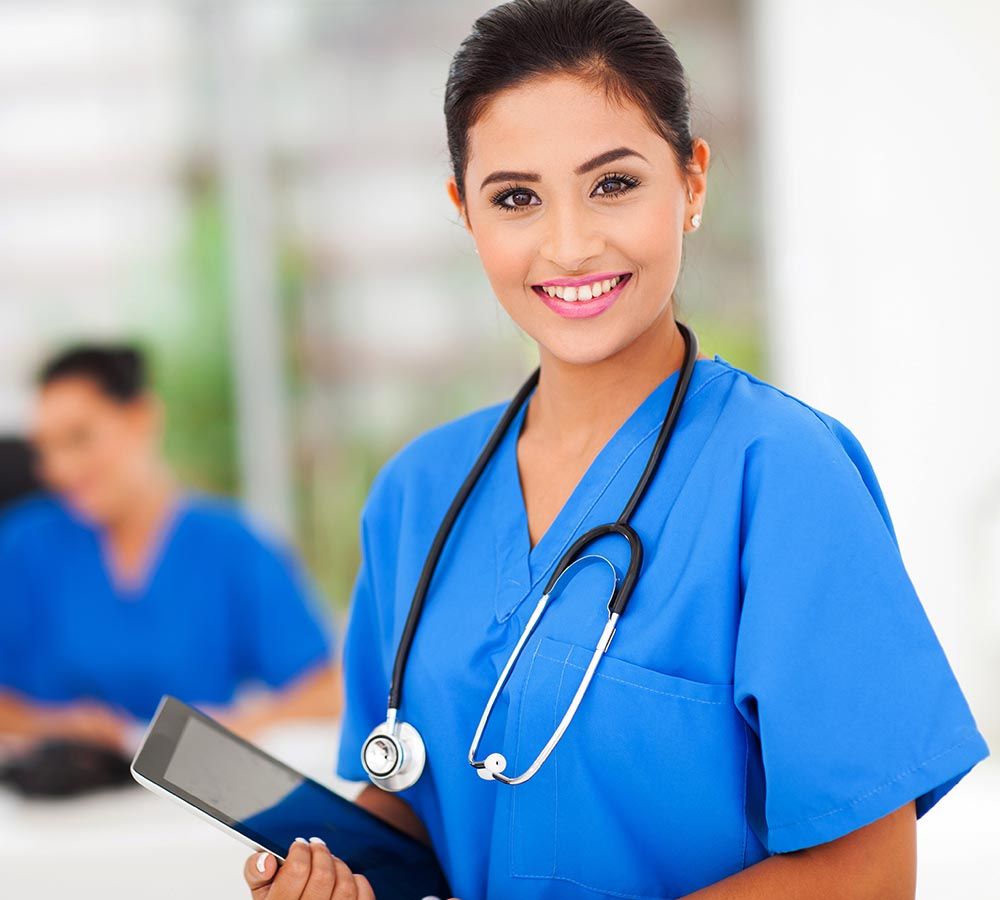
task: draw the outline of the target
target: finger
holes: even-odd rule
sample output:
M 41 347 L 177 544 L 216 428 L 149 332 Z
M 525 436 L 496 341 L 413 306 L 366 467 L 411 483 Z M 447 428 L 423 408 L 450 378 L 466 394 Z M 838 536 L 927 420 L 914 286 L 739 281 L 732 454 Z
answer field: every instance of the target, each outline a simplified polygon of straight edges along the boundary
M 358 900 L 375 900 L 375 895 L 370 883 L 364 875 L 354 874 L 353 877 L 357 887 L 357 896 Z
M 302 838 L 296 838 L 289 850 L 284 863 L 280 868 L 274 879 L 271 889 L 267 896 L 267 900 L 301 900 L 304 889 L 308 882 L 311 870 L 311 853 L 309 844 Z
M 278 870 L 277 859 L 270 853 L 265 851 L 252 854 L 245 862 L 243 875 L 254 900 L 264 900 L 267 896 L 273 879 Z
M 309 878 L 302 895 L 301 900 L 330 900 L 335 894 L 338 873 L 335 868 L 334 860 L 324 843 L 318 838 L 312 838 L 309 843 L 311 854 L 311 870 Z
M 349 867 L 344 861 L 336 857 L 333 857 L 336 873 L 336 887 L 333 893 L 331 900 L 357 900 L 358 896 L 357 884 Z

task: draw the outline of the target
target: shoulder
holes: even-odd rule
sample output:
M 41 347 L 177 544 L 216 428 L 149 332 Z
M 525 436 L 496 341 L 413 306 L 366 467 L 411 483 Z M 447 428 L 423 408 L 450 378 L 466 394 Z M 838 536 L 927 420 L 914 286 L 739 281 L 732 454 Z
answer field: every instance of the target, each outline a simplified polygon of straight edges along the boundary
M 468 472 L 507 405 L 508 400 L 477 409 L 446 421 L 425 431 L 410 439 L 383 464 L 373 480 L 365 505 L 364 515 L 370 516 L 386 506 L 399 504 L 415 491 L 436 493 L 445 488 L 450 488 L 449 499 Z
M 803 459 L 851 459 L 864 451 L 858 438 L 844 422 L 827 411 L 820 409 L 798 396 L 741 368 L 722 360 L 719 364 L 725 367 L 728 377 L 723 380 L 725 396 L 719 422 L 730 432 L 737 434 L 749 452 L 781 454 Z
M 739 427 L 742 433 L 751 439 L 771 435 L 802 439 L 833 434 L 832 425 L 842 427 L 834 417 L 781 387 L 720 358 L 718 364 L 722 368 L 724 377 L 718 379 L 726 393 L 722 421 Z
M 733 436 L 742 454 L 745 488 L 749 496 L 757 491 L 781 489 L 791 498 L 804 493 L 807 487 L 813 491 L 824 486 L 832 497 L 837 491 L 846 500 L 849 493 L 872 500 L 893 539 L 895 532 L 882 490 L 867 452 L 858 437 L 840 418 L 773 384 L 731 364 L 723 362 L 732 371 L 719 424 Z
M 219 495 L 191 491 L 184 497 L 184 527 L 188 534 L 194 537 L 198 546 L 211 553 L 229 549 L 234 552 L 251 552 L 255 550 L 275 548 L 282 543 L 269 527 L 250 514 L 237 500 Z
M 15 543 L 21 546 L 42 542 L 65 530 L 83 527 L 56 497 L 46 493 L 40 492 L 24 497 L 5 509 L 0 514 L 0 543 L 6 544 Z

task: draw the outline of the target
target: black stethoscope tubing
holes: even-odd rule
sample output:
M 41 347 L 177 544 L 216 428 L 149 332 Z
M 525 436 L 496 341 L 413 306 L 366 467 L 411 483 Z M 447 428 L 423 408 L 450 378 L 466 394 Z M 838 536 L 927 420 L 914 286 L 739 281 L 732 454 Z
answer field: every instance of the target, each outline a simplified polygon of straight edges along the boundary
M 548 593 L 559 577 L 585 546 L 605 534 L 616 533 L 625 538 L 630 547 L 630 562 L 625 577 L 612 594 L 608 605 L 610 613 L 623 613 L 641 569 L 643 553 L 641 540 L 628 522 L 642 498 L 667 448 L 692 376 L 698 351 L 698 340 L 692 329 L 677 320 L 677 325 L 686 343 L 685 357 L 668 409 L 645 467 L 633 491 L 616 521 L 594 527 L 581 536 L 566 550 L 552 574 L 543 593 Z M 439 558 L 458 514 L 513 420 L 538 382 L 540 371 L 539 366 L 528 378 L 508 405 L 452 501 L 437 531 L 424 563 L 398 645 L 393 667 L 388 704 L 390 710 L 400 709 L 406 666 L 418 624 L 424 607 L 429 586 Z

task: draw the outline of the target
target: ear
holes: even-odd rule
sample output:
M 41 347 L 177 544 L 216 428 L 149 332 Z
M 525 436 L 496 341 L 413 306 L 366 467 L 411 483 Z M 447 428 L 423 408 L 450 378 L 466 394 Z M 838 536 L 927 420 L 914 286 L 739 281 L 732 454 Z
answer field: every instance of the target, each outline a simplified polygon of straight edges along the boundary
M 452 174 L 446 181 L 446 189 L 450 199 L 458 212 L 459 216 L 467 230 L 471 233 L 471 228 L 464 205 L 460 197 L 456 179 Z
M 708 144 L 703 138 L 694 138 L 692 142 L 692 158 L 689 162 L 686 179 L 686 186 L 692 192 L 693 198 L 690 202 L 693 209 L 691 211 L 702 211 L 705 204 L 705 194 L 707 190 L 707 175 L 711 152 Z

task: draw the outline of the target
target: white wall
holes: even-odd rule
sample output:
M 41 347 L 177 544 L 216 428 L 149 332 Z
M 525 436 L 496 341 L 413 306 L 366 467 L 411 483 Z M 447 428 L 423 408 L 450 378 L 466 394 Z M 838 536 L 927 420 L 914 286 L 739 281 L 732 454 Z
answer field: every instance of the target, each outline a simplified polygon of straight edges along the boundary
M 46 353 L 70 339 L 115 337 L 140 314 L 127 308 L 126 299 L 137 281 L 161 283 L 151 274 L 183 231 L 184 203 L 176 176 L 176 161 L 189 140 L 183 84 L 176 74 L 184 69 L 183 18 L 164 4 L 48 4 L 12 0 L 0 6 L 0 432 L 22 430 L 28 425 L 32 375 Z
M 1000 705 L 998 701 L 1000 622 L 1000 296 L 997 276 L 1000 194 L 1000 55 L 996 51 L 1000 5 L 970 0 L 843 0 L 837 4 L 797 0 L 760 0 L 757 8 L 758 68 L 761 80 L 761 189 L 770 298 L 769 331 L 775 381 L 846 423 L 863 441 L 885 491 L 908 570 L 983 728 L 1000 747 Z

